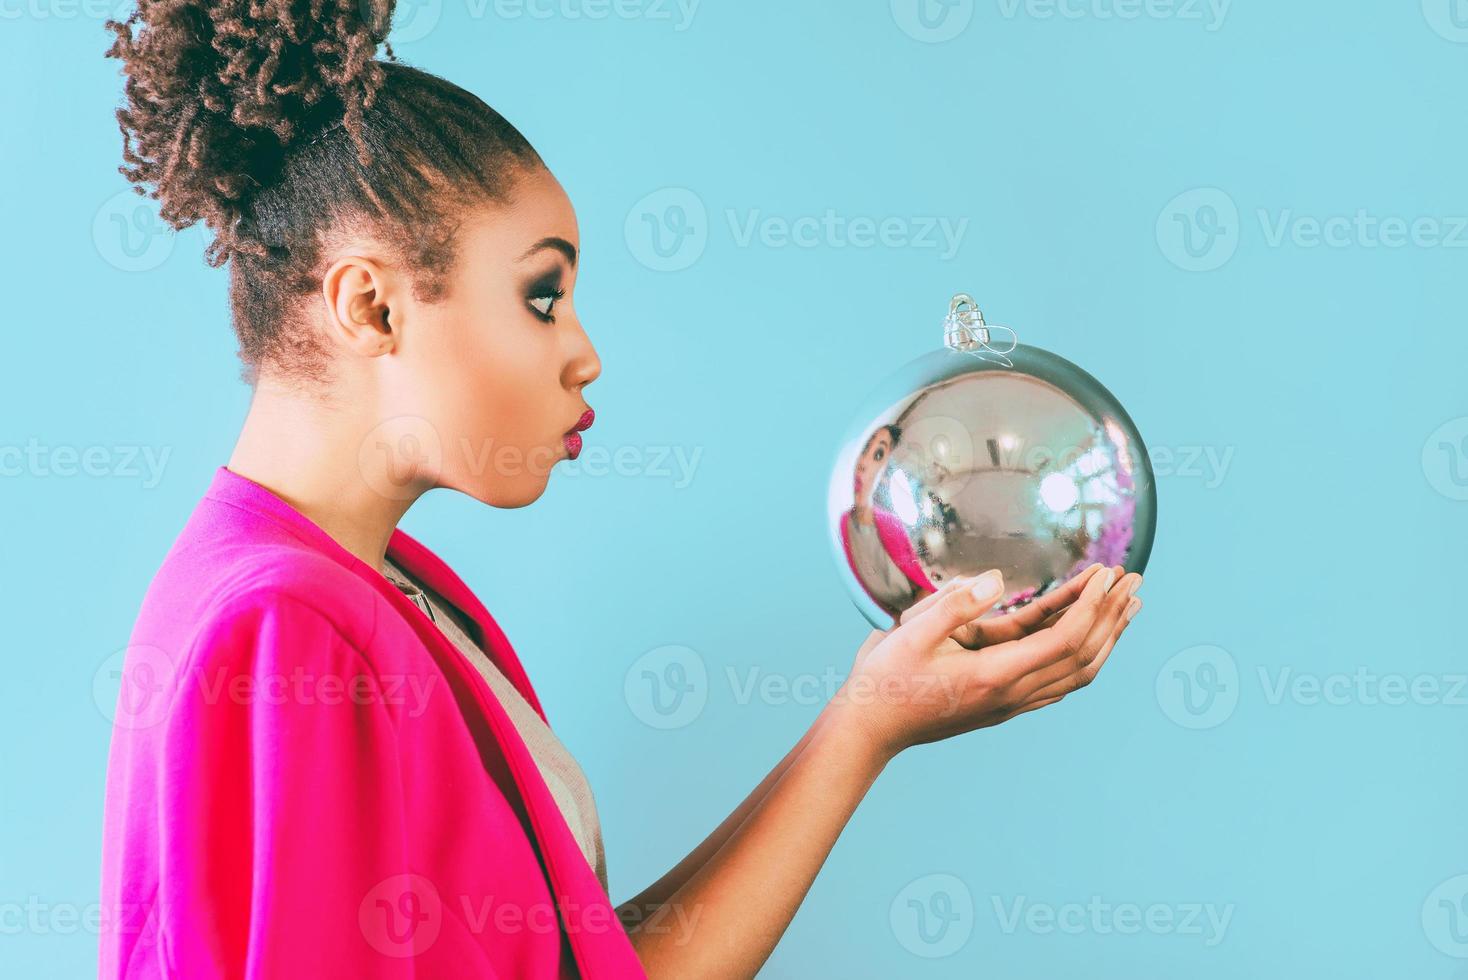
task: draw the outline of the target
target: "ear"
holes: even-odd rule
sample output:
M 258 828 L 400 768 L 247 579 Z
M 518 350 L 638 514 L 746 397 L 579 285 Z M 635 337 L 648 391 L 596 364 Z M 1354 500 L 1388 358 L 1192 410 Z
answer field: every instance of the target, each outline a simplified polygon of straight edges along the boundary
M 322 293 L 327 314 L 327 334 L 335 342 L 360 356 L 373 357 L 391 353 L 400 341 L 391 310 L 393 293 L 391 273 L 374 259 L 358 255 L 349 255 L 335 260 L 323 278 Z

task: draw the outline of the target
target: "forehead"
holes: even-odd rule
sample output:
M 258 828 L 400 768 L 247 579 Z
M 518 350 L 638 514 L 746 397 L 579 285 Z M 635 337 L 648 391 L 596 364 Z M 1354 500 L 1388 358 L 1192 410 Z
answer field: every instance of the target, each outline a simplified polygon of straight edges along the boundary
M 568 196 L 557 180 L 545 168 L 537 168 L 516 179 L 509 202 L 487 204 L 465 219 L 465 237 L 476 239 L 479 245 L 511 260 L 517 259 L 533 244 L 549 237 L 563 238 L 580 250 L 579 236 L 575 212 Z

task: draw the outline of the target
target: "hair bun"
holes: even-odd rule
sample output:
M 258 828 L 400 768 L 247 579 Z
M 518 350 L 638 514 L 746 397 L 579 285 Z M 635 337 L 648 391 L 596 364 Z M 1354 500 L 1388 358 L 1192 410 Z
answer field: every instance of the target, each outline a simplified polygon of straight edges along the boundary
M 123 60 L 126 103 L 116 114 L 124 139 L 124 165 L 118 168 L 142 195 L 144 185 L 153 184 L 162 219 L 178 230 L 203 220 L 216 234 L 205 256 L 210 265 L 221 265 L 232 252 L 246 247 L 231 234 L 257 191 L 275 180 L 290 149 L 339 123 L 346 123 L 364 167 L 371 157 L 359 134 L 363 110 L 371 107 L 383 83 L 385 70 L 375 56 L 393 16 L 393 0 L 198 0 L 143 0 L 125 22 L 106 22 L 117 38 L 105 54 Z

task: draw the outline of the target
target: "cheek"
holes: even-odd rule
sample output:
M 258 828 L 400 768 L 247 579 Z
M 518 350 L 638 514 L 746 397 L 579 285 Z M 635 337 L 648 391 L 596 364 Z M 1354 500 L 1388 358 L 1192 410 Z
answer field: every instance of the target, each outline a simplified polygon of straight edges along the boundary
M 528 450 L 547 441 L 554 426 L 556 376 L 548 326 L 512 312 L 493 317 L 484 315 L 464 313 L 443 324 L 431 353 L 432 363 L 427 373 L 438 415 L 444 422 L 445 435 L 459 444 L 488 448 L 506 446 Z

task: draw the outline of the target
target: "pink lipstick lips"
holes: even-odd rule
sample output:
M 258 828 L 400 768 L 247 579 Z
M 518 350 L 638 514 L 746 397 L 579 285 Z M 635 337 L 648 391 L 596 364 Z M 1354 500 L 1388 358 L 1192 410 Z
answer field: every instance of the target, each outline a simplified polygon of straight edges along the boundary
M 563 443 L 567 451 L 569 458 L 574 459 L 580 454 L 582 447 L 582 438 L 579 433 L 592 425 L 595 417 L 592 409 L 588 408 L 583 414 L 573 428 L 563 436 Z

